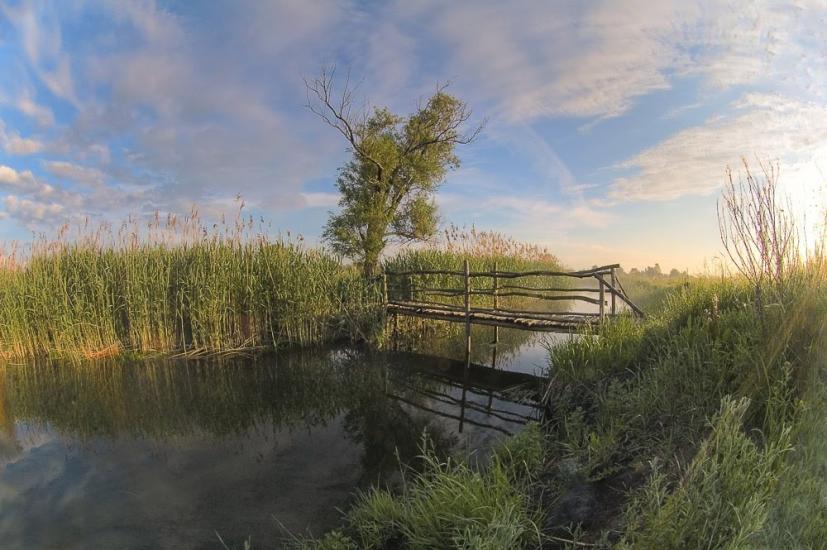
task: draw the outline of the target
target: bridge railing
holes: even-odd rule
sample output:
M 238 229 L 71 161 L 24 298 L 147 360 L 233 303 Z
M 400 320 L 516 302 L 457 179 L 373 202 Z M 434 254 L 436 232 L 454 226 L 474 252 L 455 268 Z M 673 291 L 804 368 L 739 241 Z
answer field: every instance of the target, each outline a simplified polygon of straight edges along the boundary
M 643 313 L 627 296 L 618 277 L 619 263 L 578 271 L 563 271 L 541 270 L 518 272 L 498 270 L 495 262 L 491 271 L 472 271 L 466 259 L 463 271 L 441 270 L 418 270 L 387 272 L 383 274 L 384 299 L 386 304 L 416 304 L 461 312 L 469 316 L 474 312 L 486 312 L 539 319 L 562 315 L 604 318 L 609 315 L 616 315 L 627 308 L 635 315 L 642 317 Z M 586 312 L 566 311 L 541 311 L 502 307 L 504 299 L 512 303 L 515 299 L 548 302 L 579 302 L 597 305 L 597 311 Z M 485 297 L 486 306 L 480 307 L 479 298 L 475 301 L 475 297 Z M 449 286 L 439 285 L 449 281 L 454 282 Z

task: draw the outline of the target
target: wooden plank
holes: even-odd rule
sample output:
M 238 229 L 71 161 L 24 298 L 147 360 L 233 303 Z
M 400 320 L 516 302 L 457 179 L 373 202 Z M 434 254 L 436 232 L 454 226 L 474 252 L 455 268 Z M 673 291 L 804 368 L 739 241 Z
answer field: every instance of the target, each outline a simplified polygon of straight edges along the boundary
M 576 294 L 568 295 L 547 295 L 542 293 L 520 292 L 499 292 L 496 296 L 503 297 L 524 297 L 547 301 L 583 301 L 597 305 L 600 303 L 599 299 Z M 426 296 L 435 296 L 452 297 L 465 296 L 465 291 L 446 290 L 434 288 L 413 288 L 411 293 Z M 482 296 L 494 296 L 494 292 L 476 291 L 468 291 L 471 296 L 477 295 Z
M 598 287 L 532 287 L 516 285 L 501 285 L 497 288 L 500 290 L 526 290 L 538 292 L 585 292 L 598 293 Z M 482 288 L 483 291 L 488 289 Z
M 536 318 L 509 316 L 494 313 L 478 312 L 472 311 L 469 316 L 472 324 L 476 324 L 542 331 L 570 331 L 586 325 L 593 324 L 596 318 L 592 315 L 572 316 L 564 316 L 557 318 Z M 396 314 L 456 322 L 465 322 L 467 318 L 464 311 L 459 311 L 417 307 L 406 307 L 391 303 L 388 309 Z
M 584 301 L 590 303 L 599 304 L 599 299 L 575 294 L 571 295 L 567 295 L 551 296 L 540 293 L 520 292 L 501 292 L 497 295 L 501 297 L 525 297 L 549 301 Z M 491 293 L 486 293 L 478 291 L 472 291 L 471 295 L 491 295 Z
M 493 310 L 489 308 L 476 308 L 472 307 L 470 312 L 477 313 L 492 314 L 507 317 L 522 317 L 536 319 L 551 319 L 570 318 L 574 319 L 585 318 L 597 318 L 599 314 L 591 312 L 575 312 L 567 311 L 563 312 L 555 311 L 547 312 L 532 310 L 502 309 Z M 388 306 L 393 306 L 398 309 L 435 310 L 453 312 L 461 316 L 465 313 L 464 306 L 457 306 L 449 304 L 443 304 L 428 302 L 421 302 L 413 301 L 411 302 L 391 302 Z
M 582 278 L 593 276 L 596 274 L 608 274 L 611 269 L 621 267 L 618 263 L 585 270 L 568 272 L 562 271 L 547 271 L 543 270 L 520 272 L 469 272 L 470 278 L 483 277 L 516 278 L 530 276 L 564 276 Z M 389 272 L 389 274 L 398 276 L 419 275 L 445 275 L 462 277 L 466 274 L 462 271 L 438 270 L 410 270 L 406 271 Z

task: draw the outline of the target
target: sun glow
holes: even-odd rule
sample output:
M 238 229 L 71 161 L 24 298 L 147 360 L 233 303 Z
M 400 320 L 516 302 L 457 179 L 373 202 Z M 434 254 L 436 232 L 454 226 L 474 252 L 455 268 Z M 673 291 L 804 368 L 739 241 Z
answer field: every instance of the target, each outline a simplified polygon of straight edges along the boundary
M 781 172 L 779 182 L 779 189 L 790 204 L 791 214 L 799 234 L 799 238 L 802 255 L 811 254 L 824 239 L 827 217 L 827 146 L 819 149 L 810 161 L 785 166 L 781 166 Z

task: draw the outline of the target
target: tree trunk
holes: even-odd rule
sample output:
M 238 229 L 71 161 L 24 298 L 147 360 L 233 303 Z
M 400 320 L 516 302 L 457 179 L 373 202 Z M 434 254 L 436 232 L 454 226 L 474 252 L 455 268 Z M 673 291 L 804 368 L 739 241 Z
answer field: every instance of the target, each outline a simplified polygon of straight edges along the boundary
M 377 271 L 378 267 L 379 252 L 369 254 L 366 250 L 365 258 L 363 264 L 363 273 L 366 278 L 372 278 Z
M 384 247 L 384 228 L 379 228 L 375 226 L 369 226 L 366 232 L 366 238 L 364 242 L 363 266 L 363 273 L 366 278 L 371 278 L 377 273 L 380 256 Z

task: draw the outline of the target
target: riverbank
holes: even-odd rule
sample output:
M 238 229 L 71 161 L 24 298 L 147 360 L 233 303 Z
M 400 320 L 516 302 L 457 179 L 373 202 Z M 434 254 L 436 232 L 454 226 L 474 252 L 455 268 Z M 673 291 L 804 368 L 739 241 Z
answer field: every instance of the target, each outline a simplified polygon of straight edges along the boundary
M 544 430 L 532 430 L 509 441 L 486 468 L 476 469 L 461 463 L 431 460 L 429 471 L 412 476 L 402 493 L 374 490 L 364 494 L 346 515 L 343 527 L 321 539 L 298 541 L 297 545 L 308 549 L 427 547 L 433 540 L 459 548 L 666 548 L 819 547 L 827 536 L 827 508 L 825 504 L 825 438 L 823 412 L 827 407 L 825 349 L 827 309 L 827 274 L 823 262 L 814 262 L 784 279 L 780 286 L 762 289 L 759 301 L 753 288 L 738 279 L 698 281 L 670 292 L 660 313 L 642 323 L 618 322 L 605 327 L 600 338 L 580 338 L 550 351 L 549 416 Z

